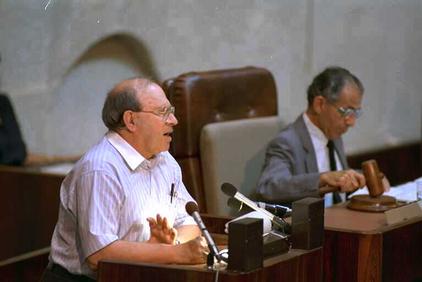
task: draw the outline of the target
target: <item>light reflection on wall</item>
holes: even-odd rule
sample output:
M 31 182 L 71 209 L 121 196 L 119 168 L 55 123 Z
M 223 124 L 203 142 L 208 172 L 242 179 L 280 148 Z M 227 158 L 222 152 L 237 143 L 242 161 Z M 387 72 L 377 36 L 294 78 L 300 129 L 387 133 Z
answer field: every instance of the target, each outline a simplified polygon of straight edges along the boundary
M 108 37 L 94 44 L 70 67 L 56 93 L 54 93 L 51 105 L 51 112 L 48 126 L 54 129 L 50 138 L 46 140 L 49 153 L 60 154 L 81 154 L 92 145 L 107 131 L 101 120 L 101 109 L 107 92 L 120 80 L 136 76 L 146 76 L 155 80 L 159 80 L 157 73 L 147 50 L 142 43 L 129 35 L 123 34 Z M 78 134 L 74 135 L 76 127 Z

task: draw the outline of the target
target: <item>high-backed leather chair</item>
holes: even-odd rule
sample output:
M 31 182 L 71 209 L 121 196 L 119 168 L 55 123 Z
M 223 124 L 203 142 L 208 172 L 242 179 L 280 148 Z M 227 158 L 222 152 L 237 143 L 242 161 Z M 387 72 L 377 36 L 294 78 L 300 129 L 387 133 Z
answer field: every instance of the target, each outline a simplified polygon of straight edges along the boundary
M 163 82 L 163 88 L 167 95 L 169 100 L 176 109 L 176 116 L 179 123 L 174 129 L 172 145 L 170 151 L 182 168 L 183 180 L 190 193 L 197 201 L 201 212 L 207 211 L 204 193 L 202 171 L 200 157 L 199 143 L 201 131 L 205 124 L 231 120 L 277 115 L 277 92 L 273 76 L 268 70 L 256 67 L 245 67 L 243 68 L 218 70 L 186 73 Z

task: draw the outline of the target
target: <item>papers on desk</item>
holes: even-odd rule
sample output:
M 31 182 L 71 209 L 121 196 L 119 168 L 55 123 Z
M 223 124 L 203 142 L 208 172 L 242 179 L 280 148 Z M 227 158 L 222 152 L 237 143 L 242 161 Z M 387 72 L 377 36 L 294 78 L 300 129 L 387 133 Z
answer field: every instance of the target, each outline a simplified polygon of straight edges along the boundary
M 390 191 L 382 193 L 384 194 L 382 195 L 386 195 L 394 197 L 398 200 L 400 201 L 407 202 L 413 202 L 417 200 L 416 191 L 416 181 L 418 180 L 422 180 L 422 177 L 419 178 L 414 180 L 415 181 L 410 182 L 400 185 L 391 187 Z M 356 195 L 369 194 L 367 187 L 357 190 L 348 197 Z

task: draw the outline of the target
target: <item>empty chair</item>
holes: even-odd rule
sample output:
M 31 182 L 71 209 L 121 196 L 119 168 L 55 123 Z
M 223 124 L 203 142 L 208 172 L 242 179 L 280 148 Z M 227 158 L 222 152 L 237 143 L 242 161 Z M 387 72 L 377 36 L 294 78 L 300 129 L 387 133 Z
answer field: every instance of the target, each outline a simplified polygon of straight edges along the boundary
M 270 116 L 277 115 L 277 95 L 275 83 L 272 74 L 266 69 L 255 67 L 245 67 L 243 68 L 218 70 L 186 73 L 165 81 L 163 87 L 170 102 L 176 107 L 176 113 L 179 123 L 174 130 L 171 152 L 181 166 L 185 185 L 191 194 L 197 201 L 201 212 L 207 212 L 204 192 L 203 171 L 200 159 L 200 136 L 202 128 L 207 124 L 232 120 Z

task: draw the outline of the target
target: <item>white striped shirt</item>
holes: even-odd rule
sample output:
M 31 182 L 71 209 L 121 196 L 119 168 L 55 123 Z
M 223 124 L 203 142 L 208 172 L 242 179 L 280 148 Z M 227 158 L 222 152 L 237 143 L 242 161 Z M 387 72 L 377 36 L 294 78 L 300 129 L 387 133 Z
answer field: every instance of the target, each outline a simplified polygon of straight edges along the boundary
M 139 241 L 147 241 L 150 236 L 150 229 L 146 218 L 155 217 L 157 213 L 168 218 L 170 224 L 174 223 L 174 227 L 196 223 L 185 211 L 185 204 L 193 199 L 187 191 L 182 181 L 180 167 L 173 157 L 167 152 L 158 153 L 152 160 L 146 160 L 118 134 L 110 131 L 103 139 L 83 156 L 75 165 L 73 169 L 66 177 L 61 186 L 59 216 L 52 239 L 50 260 L 62 266 L 72 273 L 77 274 L 82 274 L 94 277 L 94 273 L 89 269 L 85 262 L 87 257 L 116 240 Z M 175 195 L 171 201 L 170 190 L 173 183 Z

